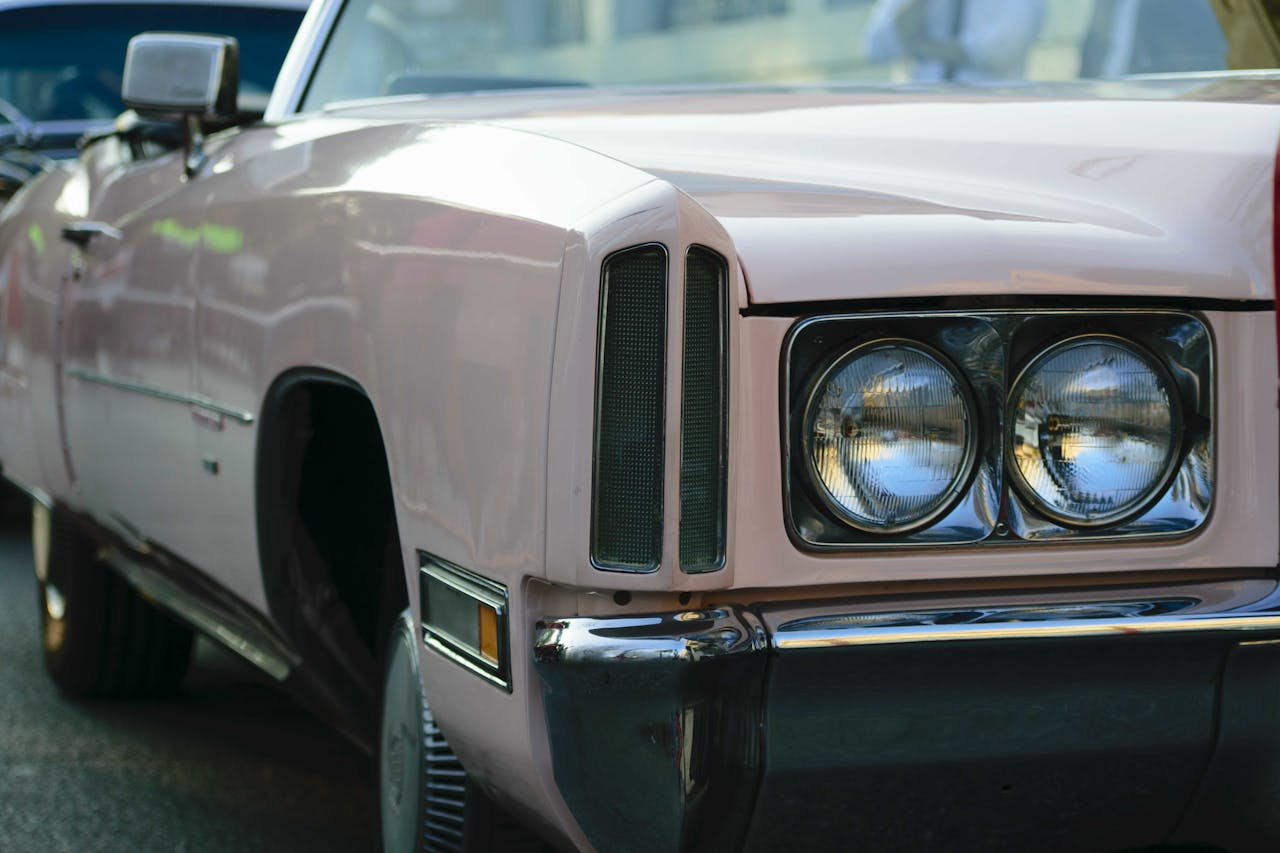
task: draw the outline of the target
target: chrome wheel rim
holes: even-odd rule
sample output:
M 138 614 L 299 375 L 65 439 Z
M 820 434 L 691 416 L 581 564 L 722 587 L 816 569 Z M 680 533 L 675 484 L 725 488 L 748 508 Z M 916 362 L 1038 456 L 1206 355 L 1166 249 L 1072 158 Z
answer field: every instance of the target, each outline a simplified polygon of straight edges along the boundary
M 379 785 L 384 851 L 423 851 L 427 853 L 459 853 L 463 850 L 466 774 L 436 723 L 420 684 L 419 641 L 409 610 L 401 615 L 389 649 L 380 733 Z
M 411 624 L 407 613 L 400 619 L 388 650 L 389 657 L 384 688 L 380 733 L 379 785 L 383 847 L 387 853 L 418 850 L 418 827 L 420 795 L 418 765 L 422 747 L 422 716 L 425 705 L 421 692 L 417 656 Z

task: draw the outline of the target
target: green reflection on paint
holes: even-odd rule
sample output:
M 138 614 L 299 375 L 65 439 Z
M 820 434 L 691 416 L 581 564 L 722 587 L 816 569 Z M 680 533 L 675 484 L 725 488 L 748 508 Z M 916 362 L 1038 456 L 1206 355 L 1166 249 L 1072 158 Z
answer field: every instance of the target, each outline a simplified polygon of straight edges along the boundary
M 172 217 L 156 221 L 152 226 L 151 233 L 177 243 L 187 249 L 195 249 L 202 244 L 211 252 L 218 254 L 234 254 L 242 250 L 245 242 L 244 233 L 240 228 L 210 223 L 203 223 L 193 228 L 187 228 Z
M 46 247 L 46 243 L 42 228 L 38 223 L 31 223 L 28 227 L 27 232 L 27 236 L 36 249 L 38 255 L 43 255 Z
M 244 247 L 244 233 L 241 229 L 230 226 L 223 226 L 212 224 L 206 224 L 201 227 L 205 244 L 210 251 L 219 254 L 233 254 L 238 252 Z
M 200 230 L 184 228 L 177 220 L 170 218 L 155 221 L 152 227 L 152 233 L 177 243 L 188 249 L 195 249 L 200 244 Z

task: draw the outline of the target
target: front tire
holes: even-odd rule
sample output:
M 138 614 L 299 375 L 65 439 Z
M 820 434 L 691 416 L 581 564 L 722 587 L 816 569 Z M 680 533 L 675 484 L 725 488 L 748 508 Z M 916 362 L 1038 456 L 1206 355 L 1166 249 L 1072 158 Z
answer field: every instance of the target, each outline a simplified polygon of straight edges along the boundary
M 383 847 L 387 853 L 429 853 L 464 850 L 466 810 L 466 773 L 440 732 L 421 687 L 419 646 L 410 610 L 406 609 L 395 622 L 388 646 L 381 717 L 379 777 Z
M 50 677 L 63 693 L 73 698 L 138 698 L 167 694 L 177 687 L 189 664 L 193 637 L 191 631 L 141 598 L 135 590 L 97 556 L 95 545 L 67 514 L 34 501 L 32 513 L 32 539 L 45 666 Z
M 379 744 L 379 782 L 383 848 L 386 853 L 429 853 L 532 853 L 547 849 L 542 842 L 500 810 L 468 777 L 437 725 L 421 685 L 420 642 L 410 610 L 405 609 L 395 622 L 387 645 Z

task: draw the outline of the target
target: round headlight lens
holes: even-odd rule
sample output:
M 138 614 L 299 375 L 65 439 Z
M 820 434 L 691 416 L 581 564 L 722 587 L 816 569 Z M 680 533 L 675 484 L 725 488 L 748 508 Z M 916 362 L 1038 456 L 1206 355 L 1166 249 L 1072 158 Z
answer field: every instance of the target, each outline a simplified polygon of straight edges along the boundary
M 910 341 L 877 341 L 856 348 L 839 358 L 821 375 L 809 399 L 804 418 L 805 451 L 810 472 L 829 507 L 851 525 L 868 533 L 899 533 L 927 524 L 947 508 L 966 480 L 975 460 L 976 422 L 972 400 L 957 372 L 941 357 Z
M 1038 509 L 1053 520 L 1075 526 L 1099 526 L 1118 522 L 1144 506 L 1165 484 L 1176 457 L 1180 425 L 1169 380 L 1154 360 L 1122 340 L 1093 337 L 1070 340 L 1048 349 L 1033 360 L 1015 383 L 1011 397 L 1009 457 L 1016 487 Z

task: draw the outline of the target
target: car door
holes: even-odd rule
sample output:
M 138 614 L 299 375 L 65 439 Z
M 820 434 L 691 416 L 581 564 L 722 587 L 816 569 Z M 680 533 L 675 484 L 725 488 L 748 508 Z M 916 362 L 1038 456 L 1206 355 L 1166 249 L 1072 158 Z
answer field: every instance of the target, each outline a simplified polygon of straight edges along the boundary
M 175 199 L 185 186 L 181 157 L 171 154 L 147 158 L 138 144 L 114 137 L 94 143 L 81 159 L 75 179 L 87 194 L 83 218 L 68 217 L 62 236 L 74 245 L 71 268 L 63 279 L 60 404 L 66 449 L 84 505 L 103 523 L 134 542 L 161 546 L 181 555 L 201 521 L 191 494 L 200 474 L 193 417 L 201 411 L 193 392 L 194 293 L 192 256 L 201 234 L 198 210 L 175 211 Z

